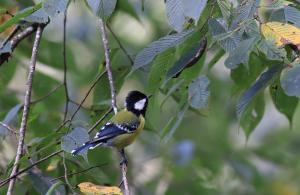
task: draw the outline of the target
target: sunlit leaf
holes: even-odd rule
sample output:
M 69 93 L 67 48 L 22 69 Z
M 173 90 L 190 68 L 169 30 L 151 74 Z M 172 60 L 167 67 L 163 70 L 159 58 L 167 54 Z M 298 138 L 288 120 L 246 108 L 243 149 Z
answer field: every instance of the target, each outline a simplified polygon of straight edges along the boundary
M 291 68 L 282 76 L 281 81 L 281 85 L 285 93 L 289 96 L 293 96 L 300 97 L 300 64 L 299 62 L 295 64 L 294 64 L 292 68 Z
M 189 103 L 193 108 L 199 109 L 203 109 L 207 107 L 208 105 L 208 101 L 210 94 L 210 90 L 209 92 L 208 87 L 210 82 L 208 78 L 206 76 L 202 75 L 197 78 L 190 84 L 188 89 L 189 93 L 189 99 L 188 97 Z
M 78 186 L 81 192 L 85 194 L 103 195 L 109 195 L 107 194 L 118 195 L 123 195 L 123 194 L 120 188 L 116 186 L 106 186 L 96 185 L 90 182 L 85 182 L 78 184 Z
M 261 29 L 262 33 L 267 40 L 270 40 L 274 42 L 278 46 L 282 46 L 287 44 L 291 44 L 295 45 L 299 47 L 300 45 L 300 29 L 292 25 L 278 22 L 269 22 L 261 25 Z
M 148 64 L 160 53 L 164 51 L 169 48 L 173 47 L 182 42 L 194 32 L 193 30 L 189 30 L 176 34 L 168 35 L 164 37 L 163 37 L 158 40 L 151 43 L 140 52 L 138 54 L 135 59 L 133 67 L 133 70 L 136 70 Z

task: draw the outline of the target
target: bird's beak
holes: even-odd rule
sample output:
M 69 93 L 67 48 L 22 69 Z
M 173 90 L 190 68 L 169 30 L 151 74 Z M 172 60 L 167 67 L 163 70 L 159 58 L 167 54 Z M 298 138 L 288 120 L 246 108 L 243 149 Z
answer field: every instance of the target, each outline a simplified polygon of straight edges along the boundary
M 154 96 L 151 94 L 150 95 L 149 94 L 147 98 L 149 99 Z

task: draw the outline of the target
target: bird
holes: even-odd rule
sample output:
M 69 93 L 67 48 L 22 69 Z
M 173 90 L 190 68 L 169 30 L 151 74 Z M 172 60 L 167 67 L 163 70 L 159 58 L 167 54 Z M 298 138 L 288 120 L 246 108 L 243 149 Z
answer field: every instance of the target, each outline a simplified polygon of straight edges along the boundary
M 132 143 L 138 136 L 141 132 L 144 127 L 145 123 L 145 117 L 148 101 L 151 96 L 147 96 L 143 93 L 139 91 L 133 90 L 135 91 L 130 91 L 126 97 L 124 105 L 125 107 L 124 109 L 116 113 L 97 133 L 93 139 L 85 143 L 81 146 L 71 151 L 71 155 L 76 155 L 83 151 L 95 148 L 99 146 L 103 146 L 114 147 L 120 152 L 122 159 L 120 163 L 121 164 L 125 163 L 127 166 L 127 160 L 125 154 L 124 148 Z

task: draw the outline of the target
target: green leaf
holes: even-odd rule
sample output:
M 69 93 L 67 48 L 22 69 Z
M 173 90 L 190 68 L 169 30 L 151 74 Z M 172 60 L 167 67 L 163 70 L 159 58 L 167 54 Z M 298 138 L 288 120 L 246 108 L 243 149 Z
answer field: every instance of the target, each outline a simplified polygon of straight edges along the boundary
M 249 67 L 249 68 L 244 67 L 246 66 L 239 66 L 238 68 L 231 70 L 231 79 L 234 81 L 237 88 L 237 91 L 244 90 L 250 87 L 252 83 L 254 83 L 256 80 L 266 67 L 266 63 L 268 63 L 264 57 L 263 55 L 258 55 L 253 52 L 250 54 Z
M 220 48 L 218 51 L 217 49 L 217 51 L 212 58 L 207 64 L 208 71 L 209 70 L 212 68 L 213 68 L 214 64 L 215 66 L 217 62 L 224 56 L 225 52 L 224 50 Z
M 239 99 L 236 108 L 237 114 L 240 119 L 242 115 L 248 105 L 259 92 L 266 88 L 275 77 L 278 76 L 282 69 L 282 65 L 273 65 L 273 66 L 263 73 L 261 75 L 258 79 L 249 89 L 245 91 Z
M 44 0 L 43 7 L 43 8 L 47 14 L 51 17 L 55 17 L 54 16 L 65 11 L 67 7 L 69 0 Z
M 205 49 L 206 49 L 207 41 L 206 36 L 199 41 L 199 42 L 180 58 L 169 70 L 167 74 L 167 79 L 169 79 L 175 76 L 176 77 L 186 68 L 190 67 L 197 63 L 198 61 L 204 53 Z
M 6 115 L 3 121 L 2 122 L 7 125 L 10 126 L 11 124 L 16 118 L 19 111 L 23 106 L 22 104 L 18 104 L 12 108 Z M 7 133 L 7 129 L 1 125 L 0 126 L 0 136 L 5 136 Z
M 154 61 L 149 74 L 148 81 L 149 91 L 151 94 L 155 92 L 160 86 L 167 72 L 167 69 L 172 65 L 174 60 L 173 57 L 174 53 L 174 49 L 168 49 L 168 50 L 164 52 L 157 56 L 157 57 Z
M 261 120 L 264 114 L 265 108 L 265 103 L 263 95 L 263 92 L 262 94 L 255 97 L 247 106 L 241 115 L 240 120 L 240 124 L 243 129 L 245 133 L 247 138 L 248 138 L 252 131 L 254 130 Z
M 298 98 L 289 96 L 286 95 L 280 85 L 280 81 L 278 79 L 277 81 L 273 83 L 269 89 L 270 89 L 270 92 L 272 99 L 273 102 L 278 111 L 285 115 L 289 121 L 290 123 L 290 127 L 292 127 L 292 122 L 293 116 L 295 112 L 299 101 Z
M 285 93 L 289 96 L 293 96 L 300 97 L 300 62 L 298 62 L 283 75 L 281 79 L 281 85 Z
M 287 54 L 284 48 L 280 48 L 276 47 L 275 43 L 268 40 L 262 39 L 258 45 L 258 49 L 265 54 L 268 59 L 275 60 L 283 60 Z
M 217 19 L 212 18 L 208 20 L 209 30 L 214 39 L 216 39 L 217 36 L 227 33 L 227 27 L 224 26 L 224 20 L 220 19 L 217 20 Z M 230 52 L 234 50 L 237 46 L 239 41 L 232 36 L 229 36 L 221 40 L 217 40 L 218 42 L 221 46 L 226 52 Z
M 115 9 L 115 8 L 117 1 L 118 0 L 86 0 L 87 4 L 94 14 L 103 19 L 106 20 L 108 19 Z
M 85 143 L 90 140 L 90 138 L 87 130 L 81 127 L 75 127 L 71 132 L 66 135 L 62 137 L 61 146 L 62 149 L 67 152 L 71 153 L 71 151 L 81 146 Z M 79 154 L 86 158 L 88 147 L 86 150 L 82 150 Z
M 52 182 L 49 180 L 51 179 L 42 173 L 36 171 L 30 170 L 28 174 L 30 181 L 37 192 L 42 195 L 46 194 L 49 190 L 50 188 L 51 190 Z M 51 191 L 55 193 L 56 194 L 66 194 L 65 188 L 62 186 L 57 186 L 56 188 Z
M 183 84 L 184 80 L 182 79 L 181 79 L 175 83 L 169 90 L 163 100 L 160 106 L 161 109 L 169 97 L 173 94 L 174 94 L 175 91 L 178 90 L 179 87 Z
M 233 8 L 232 3 L 227 0 L 217 0 L 218 5 L 222 13 L 223 17 L 227 23 L 228 24 L 230 23 L 230 19 L 233 12 Z
M 180 112 L 175 116 L 171 119 L 170 120 L 164 128 L 162 132 L 161 141 L 165 144 L 171 139 L 175 132 L 178 128 L 182 121 L 185 113 L 188 109 L 189 105 L 187 103 Z
M 40 9 L 35 12 L 24 18 L 24 22 L 25 21 L 32 23 L 38 23 L 43 24 L 47 23 L 49 19 L 49 15 L 46 13 L 44 9 Z
M 9 42 L 7 42 L 4 46 L 0 48 L 0 53 L 1 57 L 3 54 L 10 53 L 12 52 L 11 43 Z
M 122 1 L 117 1 L 117 5 L 116 5 L 118 9 L 128 14 L 137 20 L 140 21 L 140 19 L 135 9 L 132 4 L 132 3 L 127 0 L 120 0 Z
M 283 9 L 279 9 L 274 11 L 270 16 L 269 20 L 272 21 L 276 21 L 285 23 L 290 22 L 294 24 L 296 26 L 300 28 L 300 11 L 297 9 L 293 7 L 287 6 L 286 5 Z
M 239 64 L 243 63 L 244 64 L 248 64 L 249 56 L 251 52 L 251 51 L 256 43 L 258 41 L 256 37 L 255 37 L 241 41 L 239 45 L 231 52 L 230 53 L 229 57 L 225 60 L 225 64 L 227 68 L 233 69 L 237 68 Z
M 196 22 L 197 23 L 203 11 L 206 6 L 207 2 L 207 0 L 181 0 L 183 5 L 184 11 L 184 15 L 188 17 L 193 18 Z
M 9 19 L 9 20 L 4 23 L 0 25 L 0 33 L 1 33 L 6 30 L 6 29 L 19 22 L 19 21 L 27 16 L 28 16 L 38 10 L 42 7 L 42 3 L 39 3 L 34 6 L 23 10 L 18 13 L 13 17 Z
M 172 28 L 176 30 L 177 32 L 181 32 L 183 29 L 183 28 L 185 21 L 184 9 L 183 4 L 181 0 L 166 0 L 166 9 L 168 21 Z
M 188 90 L 189 94 L 189 98 L 188 98 L 190 106 L 196 109 L 202 109 L 207 108 L 208 104 L 208 100 L 210 95 L 208 88 L 210 82 L 208 78 L 206 76 L 202 75 L 195 79 L 189 86 Z
M 260 3 L 260 0 L 250 0 L 252 1 L 247 0 L 243 0 L 240 4 L 236 9 L 237 16 L 236 19 L 233 21 L 237 24 L 243 21 L 247 20 L 252 19 Z
M 45 195 L 51 195 L 57 193 L 55 192 L 58 187 L 62 185 L 63 185 L 65 184 L 61 181 L 59 181 L 57 182 L 51 186 L 48 190 Z
M 135 59 L 133 67 L 133 71 L 138 69 L 148 64 L 153 61 L 153 60 L 156 56 L 164 51 L 169 48 L 173 47 L 182 42 L 191 35 L 194 31 L 192 30 L 188 30 L 180 33 L 169 35 L 163 37 L 158 40 L 151 43 L 140 52 L 137 55 Z

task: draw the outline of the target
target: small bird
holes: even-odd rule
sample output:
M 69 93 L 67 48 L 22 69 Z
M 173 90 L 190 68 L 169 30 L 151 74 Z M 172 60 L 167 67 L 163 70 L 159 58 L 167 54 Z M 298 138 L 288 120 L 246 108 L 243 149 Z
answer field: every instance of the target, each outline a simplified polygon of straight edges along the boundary
M 125 108 L 114 115 L 99 131 L 95 136 L 93 140 L 87 142 L 78 148 L 74 149 L 71 153 L 75 155 L 86 149 L 93 149 L 98 146 L 106 146 L 115 147 L 120 152 L 122 159 L 120 164 L 124 163 L 127 164 L 127 160 L 125 155 L 124 148 L 132 143 L 141 132 L 144 126 L 145 122 L 145 115 L 148 103 L 148 97 L 144 94 L 138 91 L 132 91 L 128 93 L 125 102 Z

